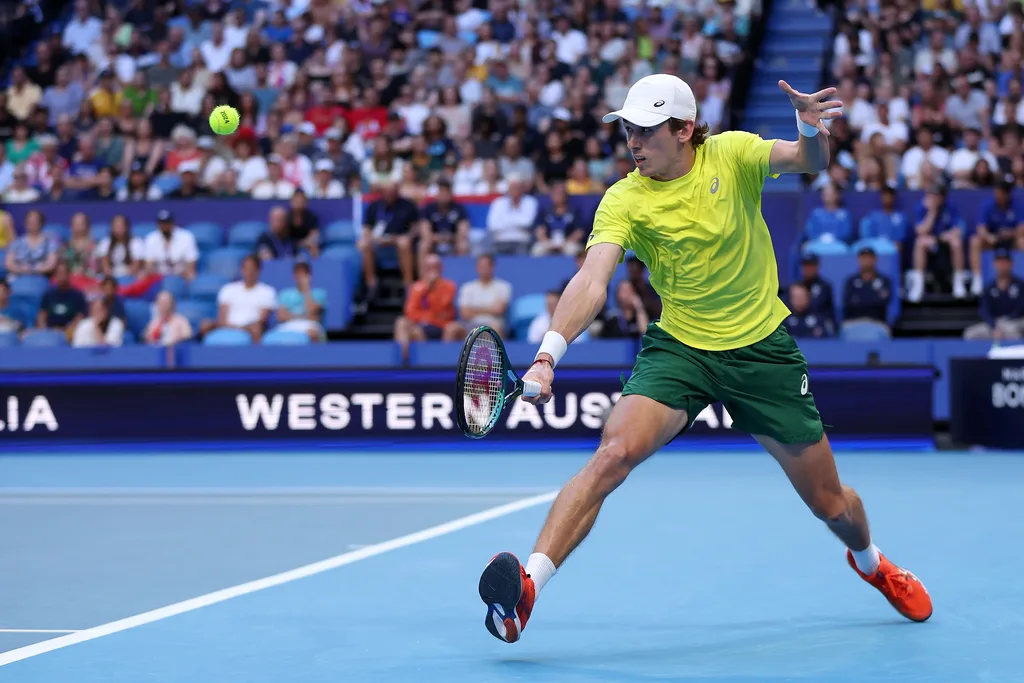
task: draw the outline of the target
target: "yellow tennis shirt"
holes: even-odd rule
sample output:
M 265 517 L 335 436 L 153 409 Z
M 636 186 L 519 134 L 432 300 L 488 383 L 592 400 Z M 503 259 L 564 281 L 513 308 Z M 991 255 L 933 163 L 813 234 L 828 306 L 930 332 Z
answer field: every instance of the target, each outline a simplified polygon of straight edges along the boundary
M 773 332 L 791 314 L 778 295 L 779 285 L 776 260 L 770 234 L 761 212 L 761 194 L 765 178 L 769 175 L 769 156 L 774 142 L 746 132 L 732 131 L 711 136 L 697 150 L 694 166 L 685 176 L 666 183 L 643 177 L 635 170 L 607 190 L 596 212 L 593 230 L 586 246 L 609 242 L 634 251 L 650 270 L 650 281 L 662 299 L 663 311 L 657 325 L 689 347 L 715 351 L 734 349 L 758 342 Z

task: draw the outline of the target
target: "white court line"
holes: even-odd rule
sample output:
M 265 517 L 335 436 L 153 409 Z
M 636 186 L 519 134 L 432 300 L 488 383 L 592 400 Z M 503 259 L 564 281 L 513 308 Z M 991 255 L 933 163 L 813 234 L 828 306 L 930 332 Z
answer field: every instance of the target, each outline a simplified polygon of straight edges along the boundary
M 549 491 L 549 487 L 379 487 L 367 486 L 299 487 L 269 487 L 0 487 L 0 496 L 118 496 L 122 495 L 145 496 L 224 496 L 369 496 L 410 496 L 414 495 L 453 496 L 467 495 L 472 496 L 498 494 L 531 496 Z
M 274 575 L 217 591 L 123 619 L 5 652 L 0 653 L 0 666 L 6 665 L 73 645 L 92 640 L 206 607 L 238 597 L 302 579 L 362 560 L 448 534 L 554 500 L 557 490 L 543 494 L 518 500 L 387 541 L 372 545 Z
M 502 494 L 481 494 L 470 496 L 458 496 L 416 495 L 376 497 L 233 497 L 206 496 L 140 497 L 135 496 L 117 497 L 66 496 L 46 497 L 0 497 L 0 507 L 14 506 L 163 506 L 331 506 L 389 505 L 404 504 L 447 504 L 455 502 L 464 504 L 477 501 L 490 502 Z
M 61 629 L 18 629 L 0 628 L 0 633 L 18 633 L 41 634 L 67 634 L 80 632 L 79 630 Z

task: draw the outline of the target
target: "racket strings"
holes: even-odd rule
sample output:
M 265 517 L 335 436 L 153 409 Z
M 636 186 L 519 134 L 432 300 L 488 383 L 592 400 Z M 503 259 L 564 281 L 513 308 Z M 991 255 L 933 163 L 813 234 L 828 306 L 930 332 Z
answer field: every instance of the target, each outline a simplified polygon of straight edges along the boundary
M 464 412 L 467 424 L 474 433 L 481 433 L 489 430 L 494 420 L 500 416 L 504 401 L 504 380 L 501 352 L 493 337 L 485 334 L 478 336 L 470 350 L 466 369 L 464 391 Z

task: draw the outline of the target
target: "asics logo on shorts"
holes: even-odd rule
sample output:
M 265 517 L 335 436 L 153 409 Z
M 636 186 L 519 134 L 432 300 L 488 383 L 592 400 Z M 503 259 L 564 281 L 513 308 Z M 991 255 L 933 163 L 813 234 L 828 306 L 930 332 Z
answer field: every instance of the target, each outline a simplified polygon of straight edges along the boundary
M 803 374 L 802 376 L 800 390 L 801 395 L 806 395 L 808 390 L 808 378 L 807 374 Z

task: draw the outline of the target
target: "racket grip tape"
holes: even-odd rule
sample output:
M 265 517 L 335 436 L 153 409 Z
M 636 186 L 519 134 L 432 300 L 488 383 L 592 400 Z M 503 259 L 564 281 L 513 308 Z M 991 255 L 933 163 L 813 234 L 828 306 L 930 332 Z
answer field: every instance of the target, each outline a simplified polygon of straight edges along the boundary
M 530 380 L 524 380 L 523 385 L 523 391 L 522 395 L 526 397 L 533 397 L 539 395 L 541 391 L 541 386 L 538 382 Z

